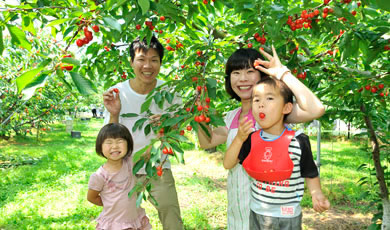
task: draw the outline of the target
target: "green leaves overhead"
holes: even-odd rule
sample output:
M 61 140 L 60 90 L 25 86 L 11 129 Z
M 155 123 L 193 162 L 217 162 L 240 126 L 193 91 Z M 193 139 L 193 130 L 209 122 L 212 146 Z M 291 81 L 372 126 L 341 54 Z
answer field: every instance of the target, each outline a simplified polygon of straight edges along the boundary
M 84 77 L 79 74 L 80 73 L 74 72 L 70 72 L 70 74 L 75 85 L 78 90 L 81 94 L 87 96 L 96 93 L 97 91 L 95 87 L 91 81 Z
M 8 24 L 7 23 L 7 27 L 12 39 L 11 40 L 12 43 L 18 46 L 20 46 L 28 50 L 31 50 L 31 45 L 27 40 L 24 32 L 16 26 Z
M 115 19 L 111 17 L 103 17 L 103 20 L 106 26 L 110 27 L 110 28 L 119 31 L 117 32 L 122 32 L 121 26 L 116 19 Z
M 150 7 L 150 1 L 148 0 L 138 0 L 138 4 L 139 4 L 142 10 L 142 13 L 144 16 L 149 9 Z
M 36 77 L 52 60 L 51 59 L 47 59 L 43 62 L 42 62 L 38 68 L 28 71 L 24 73 L 16 79 L 16 83 L 18 91 L 16 92 L 20 93 L 27 85 L 33 86 L 32 82 L 34 82 Z

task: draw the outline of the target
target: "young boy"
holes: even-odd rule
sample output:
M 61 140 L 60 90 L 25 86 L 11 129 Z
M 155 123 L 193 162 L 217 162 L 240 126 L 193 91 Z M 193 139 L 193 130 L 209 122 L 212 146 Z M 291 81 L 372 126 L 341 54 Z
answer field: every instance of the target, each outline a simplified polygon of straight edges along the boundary
M 255 119 L 262 129 L 252 133 L 252 122 L 245 119 L 240 122 L 238 133 L 226 153 L 223 166 L 227 169 L 233 168 L 238 163 L 242 164 L 249 175 L 254 179 L 251 186 L 251 198 L 250 229 L 301 229 L 302 214 L 300 204 L 304 191 L 304 177 L 311 195 L 314 211 L 322 212 L 330 208 L 330 203 L 322 192 L 317 169 L 313 159 L 309 139 L 305 134 L 296 132 L 287 128 L 284 124 L 284 119 L 292 110 L 293 94 L 284 82 L 270 77 L 263 77 L 253 89 L 252 98 L 252 112 Z

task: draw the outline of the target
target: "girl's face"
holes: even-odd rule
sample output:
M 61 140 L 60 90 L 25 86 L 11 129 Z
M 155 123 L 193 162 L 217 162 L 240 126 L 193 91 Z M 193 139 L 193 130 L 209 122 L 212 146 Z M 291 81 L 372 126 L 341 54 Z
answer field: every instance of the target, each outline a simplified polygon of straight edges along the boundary
M 231 72 L 230 78 L 231 80 L 231 86 L 234 92 L 240 97 L 242 101 L 251 99 L 253 87 L 259 81 L 261 77 L 260 72 L 253 68 L 249 68 L 247 69 L 235 70 Z
M 102 145 L 102 151 L 104 156 L 109 160 L 115 161 L 120 160 L 126 155 L 128 150 L 127 147 L 127 142 L 125 139 L 121 138 L 109 138 L 105 139 Z

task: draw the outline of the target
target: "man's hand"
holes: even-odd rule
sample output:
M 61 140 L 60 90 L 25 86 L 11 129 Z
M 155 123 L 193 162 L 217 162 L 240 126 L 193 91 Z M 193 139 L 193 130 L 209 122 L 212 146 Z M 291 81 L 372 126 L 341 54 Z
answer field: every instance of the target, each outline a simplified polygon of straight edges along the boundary
M 103 93 L 103 99 L 104 105 L 109 113 L 112 115 L 110 116 L 117 116 L 120 114 L 121 108 L 121 103 L 118 89 L 111 89 Z

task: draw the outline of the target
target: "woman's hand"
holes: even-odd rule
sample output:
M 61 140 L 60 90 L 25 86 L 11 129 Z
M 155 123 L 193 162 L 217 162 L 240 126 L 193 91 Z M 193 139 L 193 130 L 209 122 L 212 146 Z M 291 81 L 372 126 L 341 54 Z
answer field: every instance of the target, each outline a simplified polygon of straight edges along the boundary
M 248 120 L 247 116 L 246 118 L 245 116 L 239 123 L 238 131 L 236 137 L 237 138 L 238 138 L 243 142 L 247 139 L 249 135 L 253 130 L 253 124 L 252 120 Z
M 272 48 L 273 56 L 264 51 L 264 50 L 260 49 L 261 54 L 266 58 L 268 59 L 268 61 L 257 59 L 254 64 L 255 68 L 263 72 L 268 75 L 276 78 L 280 80 L 283 76 L 285 73 L 290 71 L 287 67 L 282 65 L 273 45 L 272 44 Z

